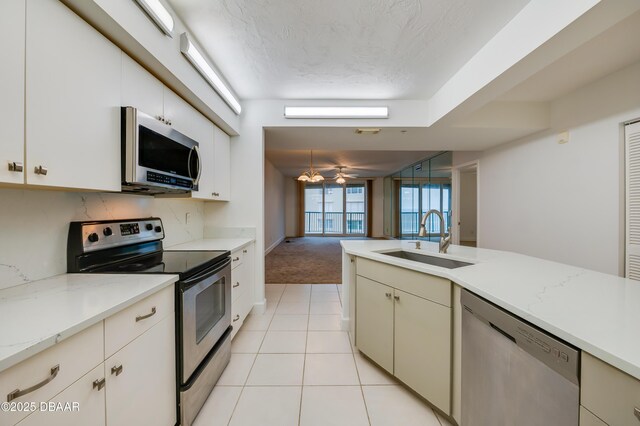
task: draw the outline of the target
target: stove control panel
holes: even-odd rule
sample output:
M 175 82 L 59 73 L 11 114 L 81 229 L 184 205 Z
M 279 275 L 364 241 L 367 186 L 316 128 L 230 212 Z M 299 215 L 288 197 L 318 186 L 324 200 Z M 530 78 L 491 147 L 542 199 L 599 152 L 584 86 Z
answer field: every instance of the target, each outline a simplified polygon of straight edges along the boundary
M 161 219 L 157 218 L 150 218 L 146 219 L 141 219 L 117 221 L 91 222 L 74 222 L 71 226 L 69 238 L 76 239 L 75 243 L 81 243 L 83 253 L 89 252 L 133 244 L 160 240 L 164 238 L 164 229 Z

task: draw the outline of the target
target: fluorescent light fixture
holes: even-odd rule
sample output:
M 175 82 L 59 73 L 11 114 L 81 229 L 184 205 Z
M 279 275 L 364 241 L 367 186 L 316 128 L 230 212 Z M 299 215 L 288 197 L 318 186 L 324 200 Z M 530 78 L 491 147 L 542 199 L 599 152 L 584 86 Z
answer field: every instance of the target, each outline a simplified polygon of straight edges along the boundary
M 136 0 L 136 1 L 163 32 L 167 35 L 171 37 L 173 36 L 174 21 L 170 12 L 161 4 L 159 0 Z
M 223 99 L 237 114 L 241 114 L 241 106 L 239 102 L 228 87 L 214 70 L 201 53 L 193 44 L 189 39 L 187 34 L 183 33 L 181 36 L 181 51 L 183 54 Z
M 286 118 L 384 118 L 384 119 L 388 118 L 388 107 L 309 107 L 305 106 L 299 107 L 289 106 L 285 106 L 285 110 L 284 114 Z

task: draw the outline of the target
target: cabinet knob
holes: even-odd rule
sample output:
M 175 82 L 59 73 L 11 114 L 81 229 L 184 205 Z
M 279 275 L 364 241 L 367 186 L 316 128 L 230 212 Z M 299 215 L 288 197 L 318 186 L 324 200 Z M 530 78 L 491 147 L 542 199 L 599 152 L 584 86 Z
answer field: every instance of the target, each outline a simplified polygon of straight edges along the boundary
M 20 162 L 9 162 L 8 165 L 8 170 L 14 172 L 22 172 L 23 170 L 23 164 Z
M 104 379 L 106 378 L 100 378 L 102 379 L 95 380 L 93 383 L 93 389 L 97 389 L 99 391 L 105 387 L 106 380 Z
M 48 171 L 49 170 L 41 165 L 34 167 L 34 173 L 40 175 L 47 175 Z
M 394 299 L 397 301 L 398 301 L 400 300 L 400 296 L 396 295 L 395 297 L 394 295 Z
M 117 377 L 118 376 L 122 373 L 123 369 L 123 368 L 122 364 L 118 364 L 120 365 L 114 366 L 111 368 L 111 372 L 112 376 L 114 373 Z
M 240 317 L 238 314 L 234 317 L 233 322 L 237 322 L 240 318 Z
M 387 292 L 386 294 L 385 292 L 385 296 L 390 299 L 392 295 L 392 294 Z

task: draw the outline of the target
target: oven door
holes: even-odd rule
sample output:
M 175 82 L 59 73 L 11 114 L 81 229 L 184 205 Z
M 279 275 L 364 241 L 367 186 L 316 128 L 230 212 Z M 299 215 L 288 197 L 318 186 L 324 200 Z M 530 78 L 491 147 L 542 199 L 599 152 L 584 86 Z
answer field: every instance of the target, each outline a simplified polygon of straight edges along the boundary
M 187 382 L 190 377 L 231 324 L 231 261 L 229 257 L 222 265 L 217 265 L 194 276 L 178 283 L 179 289 L 180 308 L 182 328 L 181 333 L 181 349 L 182 368 L 181 375 L 183 383 Z
M 123 183 L 134 186 L 148 186 L 187 191 L 193 189 L 197 190 L 201 172 L 201 161 L 198 142 L 195 141 L 155 118 L 143 113 L 132 107 L 123 107 L 123 166 Z

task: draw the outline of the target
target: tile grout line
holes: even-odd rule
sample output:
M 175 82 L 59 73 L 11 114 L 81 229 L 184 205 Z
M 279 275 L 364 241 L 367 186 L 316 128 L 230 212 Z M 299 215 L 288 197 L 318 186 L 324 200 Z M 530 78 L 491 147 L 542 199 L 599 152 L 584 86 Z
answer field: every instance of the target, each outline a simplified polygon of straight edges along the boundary
M 301 422 L 302 409 L 302 405 L 304 390 L 304 380 L 306 367 L 307 349 L 308 340 L 309 334 L 310 308 L 310 300 L 309 303 L 307 317 L 307 324 L 305 340 L 305 350 L 303 364 L 303 368 L 301 386 L 300 401 L 299 405 L 298 426 L 300 426 Z M 313 291 L 313 287 L 311 287 L 311 292 Z

